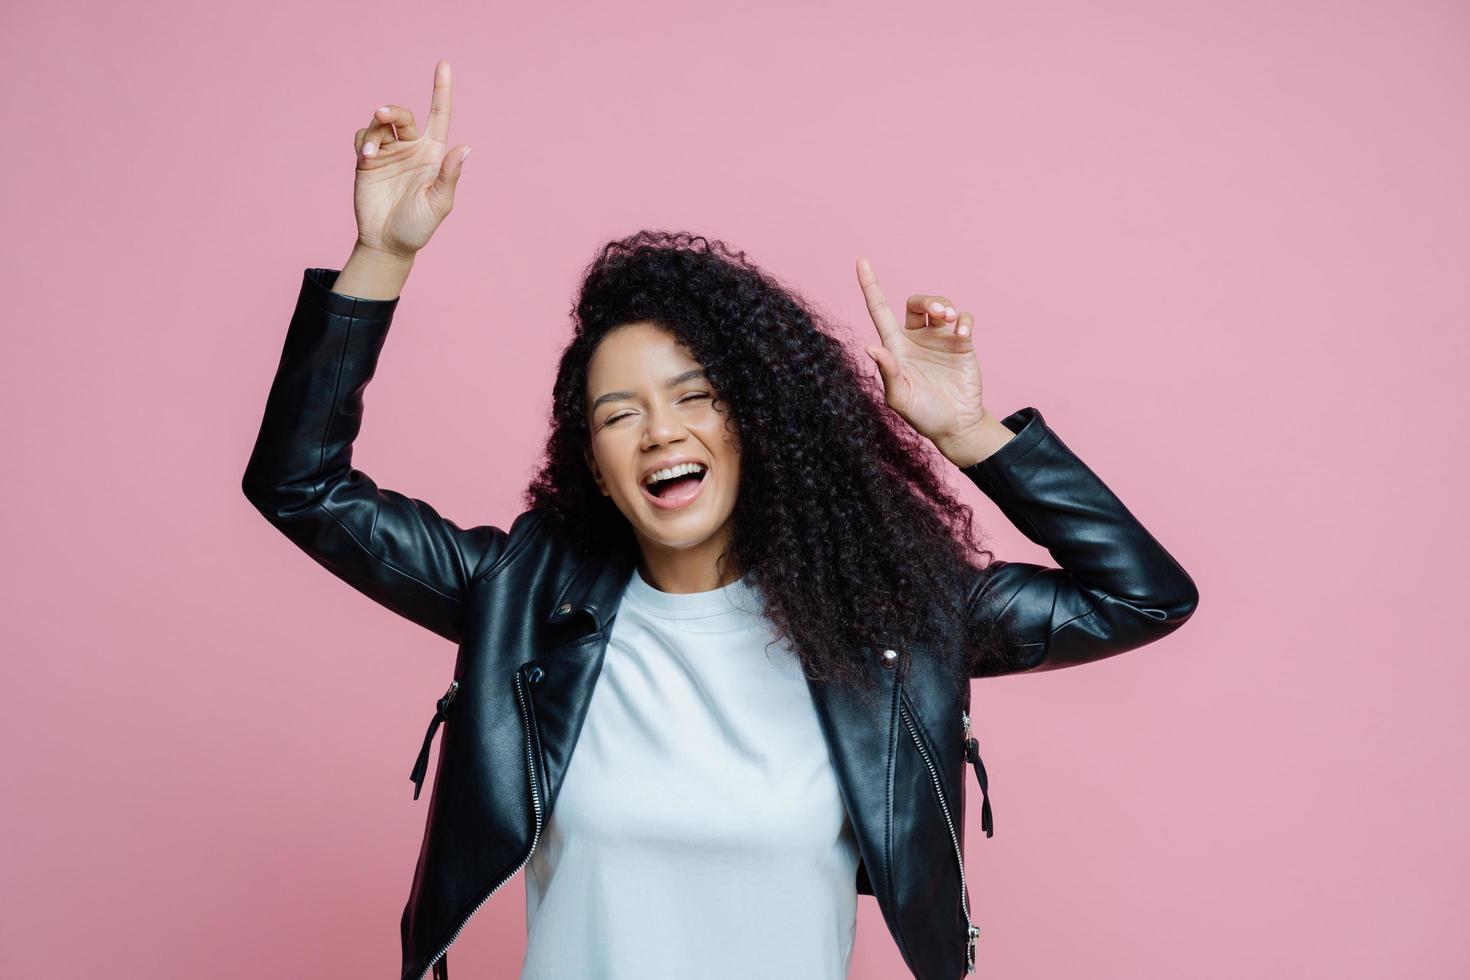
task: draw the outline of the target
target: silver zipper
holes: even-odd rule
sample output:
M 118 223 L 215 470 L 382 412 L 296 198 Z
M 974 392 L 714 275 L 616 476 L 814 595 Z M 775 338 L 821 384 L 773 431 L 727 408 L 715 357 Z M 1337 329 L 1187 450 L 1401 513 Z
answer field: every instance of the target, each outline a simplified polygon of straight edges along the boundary
M 963 913 L 967 924 L 967 940 L 966 973 L 975 973 L 975 949 L 980 930 L 971 920 L 966 891 L 965 872 L 959 840 L 947 806 L 937 770 L 924 747 L 906 702 L 901 702 L 901 710 L 913 740 L 929 770 L 951 839 L 956 857 L 961 881 L 960 895 Z M 968 714 L 962 714 L 967 733 L 969 725 Z
M 966 909 L 969 937 L 967 959 L 967 970 L 974 972 L 975 947 L 980 931 L 979 927 L 968 921 L 968 909 Z M 962 710 L 962 721 L 966 745 L 971 735 L 972 724 L 969 714 Z M 961 863 L 962 890 L 964 885 L 963 867 Z
M 515 674 L 516 691 L 522 712 L 531 794 L 535 817 L 535 827 L 530 847 L 521 862 L 498 882 L 480 901 L 461 922 L 446 944 L 432 958 L 420 976 L 420 980 L 429 975 L 434 965 L 447 951 L 473 915 L 504 885 L 528 863 L 537 845 L 542 827 L 542 807 L 537 788 L 537 780 L 531 736 L 529 714 L 523 691 L 521 674 L 518 669 Z

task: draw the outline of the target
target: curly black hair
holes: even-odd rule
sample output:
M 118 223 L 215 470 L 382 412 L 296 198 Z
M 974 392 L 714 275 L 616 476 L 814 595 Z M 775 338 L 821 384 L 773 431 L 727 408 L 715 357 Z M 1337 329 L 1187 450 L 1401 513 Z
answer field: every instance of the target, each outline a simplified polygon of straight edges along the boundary
M 871 693 L 875 690 L 874 651 L 915 640 L 945 659 L 956 682 L 982 661 L 1005 654 L 993 624 L 967 622 L 962 609 L 966 584 L 995 557 L 976 542 L 972 510 L 947 489 L 930 443 L 887 406 L 880 379 L 864 372 L 823 315 L 793 290 L 721 242 L 685 232 L 644 231 L 607 243 L 585 270 L 574 312 L 574 335 L 560 357 L 544 459 L 524 495 L 527 506 L 545 508 L 584 548 L 636 547 L 631 527 L 611 499 L 600 493 L 583 454 L 590 444 L 585 401 L 589 362 L 602 339 L 617 326 L 647 319 L 668 330 L 705 370 L 739 442 L 742 475 L 732 518 L 732 558 L 759 592 L 775 637 L 790 641 L 808 677 Z

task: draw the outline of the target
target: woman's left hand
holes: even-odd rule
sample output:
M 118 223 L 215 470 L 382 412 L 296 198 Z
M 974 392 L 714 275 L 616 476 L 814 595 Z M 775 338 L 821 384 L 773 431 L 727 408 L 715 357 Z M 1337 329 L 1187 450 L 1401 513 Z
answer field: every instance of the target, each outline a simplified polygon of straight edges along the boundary
M 907 299 L 905 323 L 899 324 L 884 298 L 868 259 L 857 259 L 858 278 L 870 313 L 882 341 L 882 346 L 864 348 L 877 365 L 884 384 L 887 404 L 941 450 L 977 430 L 985 419 L 980 369 L 972 342 L 973 316 L 967 311 L 960 311 L 943 295 L 913 294 Z

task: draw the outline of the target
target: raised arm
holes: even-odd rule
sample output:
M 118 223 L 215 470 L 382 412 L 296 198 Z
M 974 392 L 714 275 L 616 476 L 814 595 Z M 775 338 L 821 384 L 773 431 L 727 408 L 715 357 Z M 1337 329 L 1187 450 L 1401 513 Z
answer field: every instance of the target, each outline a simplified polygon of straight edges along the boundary
M 411 110 L 392 104 L 375 108 L 368 126 L 355 132 L 354 208 L 359 235 L 344 270 L 306 268 L 257 439 L 242 480 L 243 493 L 270 522 L 316 561 L 380 604 L 454 642 L 461 638 L 466 597 L 472 582 L 512 550 L 512 540 L 535 522 L 529 511 L 506 532 L 489 524 L 462 530 L 423 501 L 378 486 L 352 463 L 352 447 L 361 426 L 364 390 L 374 373 L 403 285 L 416 256 L 450 212 L 468 146 L 447 147 L 451 107 L 451 75 L 448 60 L 436 63 L 427 127 L 421 132 Z
M 361 427 L 364 389 L 373 376 L 399 299 L 373 300 L 332 292 L 337 270 L 310 267 L 305 273 L 255 445 L 242 479 L 243 493 L 273 526 L 325 568 L 380 604 L 454 642 L 461 640 L 466 595 L 473 580 L 487 571 L 531 523 L 517 520 L 508 532 L 487 524 L 463 530 L 424 501 L 381 487 L 352 464 L 352 447 Z
M 961 469 L 1029 540 L 1046 548 L 1060 567 L 996 560 L 980 573 L 968 596 L 970 616 L 997 622 L 1011 639 L 1003 659 L 978 659 L 971 664 L 971 676 L 982 677 L 1053 669 L 1095 661 L 1143 646 L 1170 633 L 1190 618 L 1198 603 L 1198 590 L 1189 575 L 1082 460 L 1049 428 L 1038 410 L 1027 406 L 1001 421 L 1015 435 L 991 455 Z
M 913 294 L 906 302 L 902 324 L 888 307 L 869 262 L 858 259 L 858 278 L 883 346 L 866 348 L 881 372 L 888 404 L 985 492 L 1030 540 L 1047 548 L 1060 567 L 995 560 L 970 584 L 967 609 L 976 625 L 994 623 L 1009 640 L 1000 655 L 973 654 L 969 672 L 976 677 L 1052 669 L 1099 660 L 1149 643 L 1182 626 L 1196 608 L 1199 593 L 1190 577 L 1097 476 L 1053 433 L 1035 408 L 1023 408 L 998 423 L 984 408 L 980 372 L 973 345 L 973 318 L 941 295 Z

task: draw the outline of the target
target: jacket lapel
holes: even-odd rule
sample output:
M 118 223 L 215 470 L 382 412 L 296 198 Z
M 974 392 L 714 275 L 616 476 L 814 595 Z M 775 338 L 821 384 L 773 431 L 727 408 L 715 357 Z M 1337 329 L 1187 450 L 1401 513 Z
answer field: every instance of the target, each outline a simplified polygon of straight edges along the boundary
M 539 744 L 545 799 L 548 812 L 556 799 L 589 705 L 605 657 L 610 631 L 609 627 L 634 566 L 634 556 L 624 550 L 609 554 L 587 556 L 541 618 L 548 625 L 578 621 L 581 627 L 570 638 L 547 649 L 538 650 L 533 658 L 520 666 Z
M 875 896 L 887 919 L 892 905 L 891 826 L 893 799 L 893 767 L 896 748 L 899 670 L 882 668 L 876 651 L 867 651 L 874 664 L 878 693 L 871 701 L 829 683 L 806 678 L 832 761 L 841 794 L 859 846 L 858 890 Z

